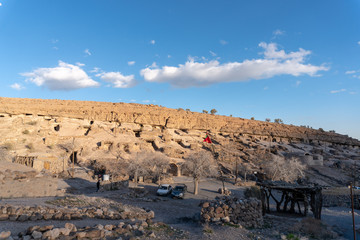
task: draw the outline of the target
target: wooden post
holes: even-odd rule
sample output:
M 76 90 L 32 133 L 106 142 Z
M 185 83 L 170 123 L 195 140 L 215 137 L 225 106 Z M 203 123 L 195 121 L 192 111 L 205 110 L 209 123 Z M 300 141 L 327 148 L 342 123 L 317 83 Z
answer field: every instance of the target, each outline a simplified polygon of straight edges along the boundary
M 236 161 L 235 165 L 236 163 L 235 170 L 235 185 L 237 183 L 238 179 L 238 157 L 236 157 Z
M 353 230 L 354 240 L 356 240 L 356 234 L 355 225 L 354 210 L 354 202 L 352 188 L 352 183 L 350 183 L 350 193 L 351 197 L 352 211 L 352 216 L 353 226 Z
M 74 140 L 75 140 L 73 136 L 72 149 L 72 178 L 74 178 Z

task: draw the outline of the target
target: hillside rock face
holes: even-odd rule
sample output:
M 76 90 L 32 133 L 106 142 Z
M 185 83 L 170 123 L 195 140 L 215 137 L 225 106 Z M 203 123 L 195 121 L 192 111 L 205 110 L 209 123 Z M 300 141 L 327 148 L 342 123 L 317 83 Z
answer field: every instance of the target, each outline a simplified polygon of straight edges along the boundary
M 108 122 L 114 122 L 122 124 L 136 124 L 142 127 L 147 126 L 158 127 L 161 129 L 179 129 L 185 131 L 193 130 L 198 131 L 210 131 L 216 133 L 220 133 L 241 134 L 247 136 L 261 137 L 265 140 L 272 141 L 279 141 L 312 143 L 314 142 L 335 144 L 353 146 L 360 146 L 360 141 L 344 135 L 289 125 L 237 118 L 199 113 L 181 110 L 172 109 L 151 105 L 134 104 L 84 101 L 54 100 L 30 99 L 8 98 L 0 98 L 0 114 L 15 115 L 28 115 L 48 117 L 54 118 L 59 117 L 86 120 Z

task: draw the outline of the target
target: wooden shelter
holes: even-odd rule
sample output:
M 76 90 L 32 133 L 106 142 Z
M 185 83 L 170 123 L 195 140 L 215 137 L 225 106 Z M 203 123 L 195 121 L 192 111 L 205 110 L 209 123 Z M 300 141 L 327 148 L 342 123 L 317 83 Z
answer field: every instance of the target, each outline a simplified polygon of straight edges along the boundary
M 299 213 L 305 216 L 307 215 L 309 206 L 314 215 L 315 219 L 321 219 L 322 201 L 322 189 L 320 186 L 310 185 L 305 185 L 293 184 L 281 181 L 265 181 L 261 182 L 257 182 L 257 185 L 260 186 L 261 192 L 261 198 L 263 209 L 263 215 L 266 212 L 270 212 L 270 197 L 274 200 L 276 204 L 276 212 L 285 212 L 296 213 L 295 208 L 297 204 Z M 304 208 L 302 213 L 300 204 L 302 204 Z M 290 203 L 290 209 L 287 208 Z M 275 191 L 279 194 L 274 194 Z

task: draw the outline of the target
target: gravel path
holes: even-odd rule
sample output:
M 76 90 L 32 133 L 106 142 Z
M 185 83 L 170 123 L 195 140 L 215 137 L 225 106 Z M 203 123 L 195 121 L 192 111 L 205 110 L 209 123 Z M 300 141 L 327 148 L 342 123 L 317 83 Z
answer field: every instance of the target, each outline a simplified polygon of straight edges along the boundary
M 344 233 L 344 238 L 347 239 L 352 239 L 353 237 L 353 230 L 352 215 L 351 210 L 350 208 L 336 207 L 332 207 L 330 208 L 323 208 L 322 213 L 322 221 L 323 221 L 328 224 L 328 225 L 333 226 L 340 231 Z M 355 210 L 355 223 L 356 229 L 358 229 L 360 224 L 360 210 Z M 356 238 L 360 240 L 360 236 L 359 232 L 356 232 Z

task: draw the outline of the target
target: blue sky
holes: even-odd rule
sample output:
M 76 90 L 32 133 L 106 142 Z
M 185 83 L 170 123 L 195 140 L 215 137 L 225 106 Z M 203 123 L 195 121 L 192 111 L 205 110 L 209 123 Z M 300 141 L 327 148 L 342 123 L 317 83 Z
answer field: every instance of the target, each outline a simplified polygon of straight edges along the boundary
M 204 1 L 149 0 L 137 1 L 103 0 L 0 0 L 0 96 L 11 97 L 127 102 L 162 105 L 166 107 L 187 109 L 200 112 L 216 108 L 219 114 L 260 120 L 280 118 L 287 124 L 302 125 L 331 130 L 360 139 L 360 2 L 356 0 L 300 0 Z

